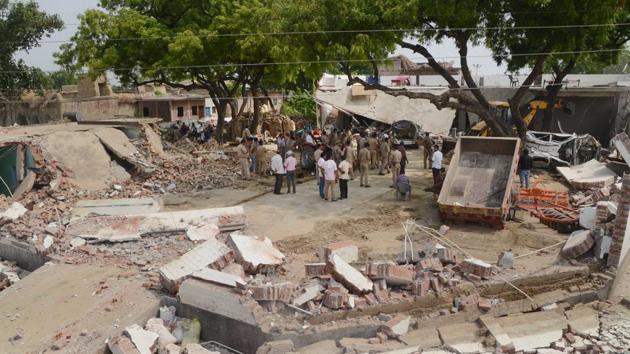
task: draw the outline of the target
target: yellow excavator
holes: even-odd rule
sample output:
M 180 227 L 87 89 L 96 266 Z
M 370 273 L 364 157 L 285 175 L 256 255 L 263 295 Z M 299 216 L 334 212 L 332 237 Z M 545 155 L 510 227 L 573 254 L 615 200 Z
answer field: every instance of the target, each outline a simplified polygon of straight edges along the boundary
M 491 114 L 498 118 L 502 121 L 511 124 L 511 111 L 508 102 L 504 101 L 492 101 L 490 102 L 491 109 L 490 110 Z M 534 100 L 529 103 L 529 113 L 522 118 L 527 128 L 530 125 L 539 110 L 545 110 L 548 106 L 546 101 L 542 100 Z M 492 130 L 486 125 L 485 121 L 481 121 L 471 128 L 470 135 L 477 136 L 487 137 L 492 135 Z M 554 104 L 554 108 L 561 108 L 566 110 L 570 113 L 572 110 L 564 101 L 559 100 Z

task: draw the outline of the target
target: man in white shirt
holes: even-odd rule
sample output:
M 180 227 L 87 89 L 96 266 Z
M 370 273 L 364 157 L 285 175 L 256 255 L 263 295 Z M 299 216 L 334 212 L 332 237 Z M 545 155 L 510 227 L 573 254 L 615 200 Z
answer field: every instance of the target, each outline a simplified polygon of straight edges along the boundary
M 275 183 L 274 194 L 278 195 L 283 193 L 281 191 L 284 177 L 286 173 L 283 162 L 280 149 L 278 149 L 277 153 L 272 157 L 271 162 L 271 168 L 276 178 Z
M 442 166 L 443 155 L 438 145 L 434 145 L 434 152 L 432 156 L 432 169 L 434 184 L 437 184 L 437 182 L 441 172 Z
M 348 199 L 348 183 L 351 178 L 353 168 L 352 164 L 345 158 L 339 165 L 339 169 L 340 173 L 339 177 L 340 189 L 340 199 Z
M 320 197 L 322 200 L 325 199 L 325 195 L 324 191 L 325 181 L 323 170 L 325 162 L 324 155 L 323 151 L 321 152 L 320 152 L 316 161 L 316 169 L 317 173 L 316 173 L 319 190 Z M 322 149 L 321 145 L 319 149 Z
M 328 155 L 323 167 L 324 171 L 325 185 L 325 195 L 327 200 L 332 202 L 336 202 L 335 193 L 336 186 L 339 176 L 337 165 L 330 155 Z

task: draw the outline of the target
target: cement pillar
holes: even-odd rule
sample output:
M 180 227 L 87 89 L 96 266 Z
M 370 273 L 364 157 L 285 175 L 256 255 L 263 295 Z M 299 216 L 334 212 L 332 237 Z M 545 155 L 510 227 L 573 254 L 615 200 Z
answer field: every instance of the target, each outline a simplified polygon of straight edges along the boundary
M 621 200 L 618 207 L 614 227 L 612 244 L 609 253 L 608 262 L 608 266 L 614 267 L 618 267 L 620 262 L 622 259 L 622 250 L 627 229 L 628 221 L 628 217 L 630 213 L 630 175 L 625 175 L 622 184 Z

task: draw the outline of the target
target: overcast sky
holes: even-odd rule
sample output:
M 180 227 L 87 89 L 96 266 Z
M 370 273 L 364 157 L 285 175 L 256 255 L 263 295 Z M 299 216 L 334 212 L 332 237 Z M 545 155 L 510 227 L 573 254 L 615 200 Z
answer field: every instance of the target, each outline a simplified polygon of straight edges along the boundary
M 77 16 L 78 15 L 88 9 L 98 7 L 99 0 L 37 0 L 41 8 L 47 12 L 58 14 L 67 25 L 63 30 L 55 33 L 49 38 L 44 39 L 44 41 L 53 40 L 69 40 L 76 30 L 76 26 L 71 25 L 78 23 Z M 38 67 L 46 71 L 59 69 L 54 62 L 52 54 L 59 50 L 59 44 L 42 43 L 40 47 L 32 49 L 29 53 L 21 53 L 17 56 L 23 59 L 29 64 Z M 472 72 L 474 76 L 477 70 L 473 65 L 477 64 L 481 65 L 478 69 L 479 74 L 504 74 L 505 68 L 501 67 L 497 67 L 493 60 L 489 57 L 490 53 L 485 47 L 474 47 L 469 50 L 469 61 Z M 458 54 L 452 41 L 444 44 L 431 46 L 429 48 L 433 54 L 438 60 L 451 61 L 457 61 Z M 418 55 L 413 55 L 409 50 L 400 50 L 399 52 L 416 59 L 421 57 Z

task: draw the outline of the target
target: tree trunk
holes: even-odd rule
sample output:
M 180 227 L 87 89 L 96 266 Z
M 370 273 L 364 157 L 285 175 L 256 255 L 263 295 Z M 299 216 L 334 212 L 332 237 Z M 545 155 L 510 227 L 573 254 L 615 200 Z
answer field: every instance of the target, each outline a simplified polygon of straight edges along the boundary
M 251 92 L 253 101 L 253 117 L 252 122 L 250 127 L 250 131 L 256 134 L 259 125 L 261 120 L 261 108 L 260 101 L 258 97 L 259 92 L 257 84 L 252 84 L 251 88 Z
M 524 81 L 512 98 L 508 100 L 513 123 L 517 129 L 518 135 L 524 145 L 526 141 L 526 134 L 528 129 L 523 120 L 520 109 L 523 99 L 525 95 L 538 76 L 542 74 L 544 63 L 548 55 L 541 55 L 537 57 L 535 64 L 527 78 Z M 541 52 L 548 52 L 548 47 L 547 45 Z
M 557 66 L 554 67 L 554 72 L 556 76 L 553 83 L 546 88 L 547 94 L 546 101 L 547 107 L 544 111 L 542 129 L 544 131 L 551 131 L 553 122 L 553 111 L 556 100 L 562 88 L 563 81 L 566 77 L 574 68 L 579 54 L 574 55 L 570 61 L 561 69 Z
M 215 135 L 217 140 L 221 145 L 223 142 L 223 131 L 225 119 L 225 107 L 224 103 L 220 100 L 216 99 L 213 99 L 213 101 L 217 110 L 217 114 L 218 118 L 217 121 L 217 125 Z
M 456 39 L 456 43 L 458 47 L 460 55 L 460 64 L 462 72 L 462 75 L 467 86 L 471 89 L 471 93 L 484 108 L 489 109 L 490 105 L 489 103 L 483 94 L 479 89 L 470 71 L 467 60 L 468 46 L 468 34 L 462 34 Z M 491 117 L 491 119 L 495 119 L 497 117 Z

